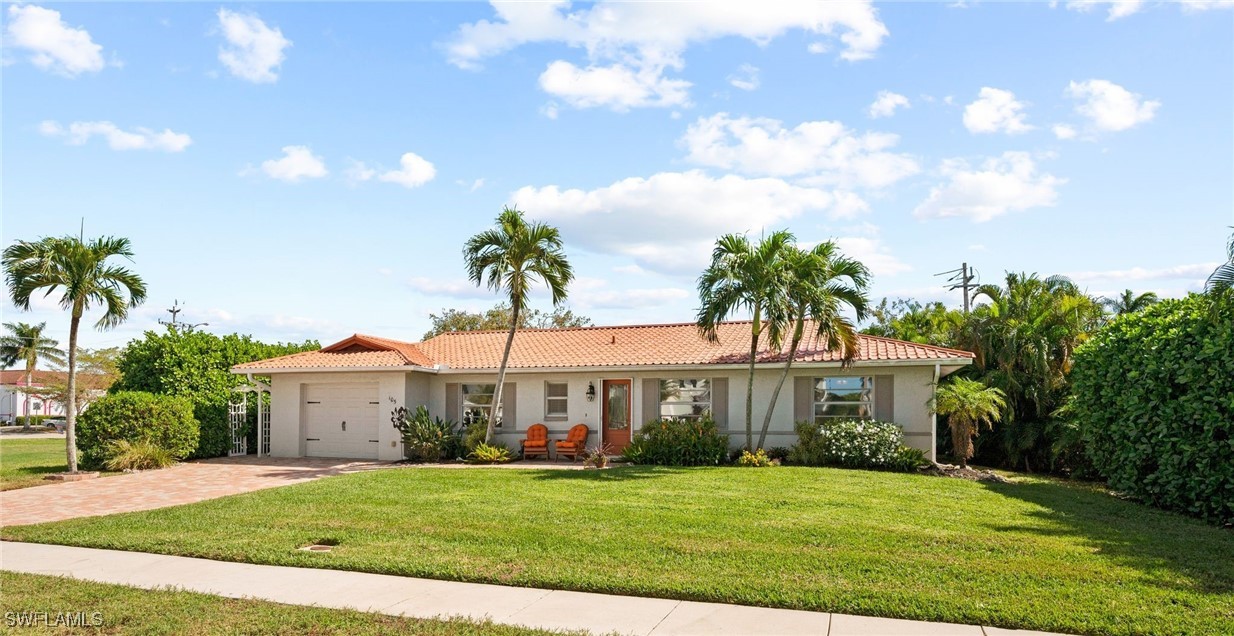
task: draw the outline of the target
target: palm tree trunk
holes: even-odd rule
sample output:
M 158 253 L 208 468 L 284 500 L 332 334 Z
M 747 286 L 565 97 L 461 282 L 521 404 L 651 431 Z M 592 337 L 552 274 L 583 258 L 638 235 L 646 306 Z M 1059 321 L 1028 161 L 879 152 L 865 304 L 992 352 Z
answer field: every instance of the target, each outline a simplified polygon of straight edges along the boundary
M 754 452 L 752 423 L 753 413 L 753 391 L 756 353 L 760 334 L 760 310 L 756 307 L 753 313 L 751 342 L 750 349 L 746 400 L 745 409 L 746 451 Z
M 66 451 L 69 473 L 74 473 L 78 471 L 77 451 L 75 443 L 75 431 L 77 414 L 76 393 L 76 379 L 75 375 L 76 367 L 77 343 L 78 332 L 81 319 L 81 310 L 75 306 L 71 320 L 68 350 L 68 365 L 66 419 Z
M 758 448 L 763 448 L 777 400 L 788 375 L 803 336 L 804 326 L 804 307 L 799 307 L 798 315 L 786 362 L 782 372 L 772 393 L 759 437 Z
M 23 407 L 23 413 L 24 417 L 23 424 L 23 431 L 28 431 L 30 427 L 29 403 L 31 395 L 29 392 L 32 382 L 32 365 L 28 358 L 26 362 L 25 387 L 27 393 L 24 394 Z
M 504 381 L 507 370 L 508 360 L 519 321 L 519 316 L 521 309 L 520 304 L 516 299 L 512 301 L 511 324 L 498 373 L 497 385 L 495 389 L 493 398 L 494 402 L 491 408 L 491 412 L 486 432 L 485 443 L 489 443 L 495 433 L 495 428 L 502 416 L 502 408 Z

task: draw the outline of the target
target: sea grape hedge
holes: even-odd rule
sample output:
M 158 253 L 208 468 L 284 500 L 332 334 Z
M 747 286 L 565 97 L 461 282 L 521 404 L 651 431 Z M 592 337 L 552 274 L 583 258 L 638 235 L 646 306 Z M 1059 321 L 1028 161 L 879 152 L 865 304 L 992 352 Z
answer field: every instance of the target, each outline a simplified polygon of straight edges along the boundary
M 1090 459 L 1112 487 L 1154 505 L 1191 514 L 1219 524 L 1234 523 L 1234 292 L 1216 295 L 1193 294 L 1181 300 L 1171 300 L 1115 320 L 1077 350 L 1072 375 L 1074 402 L 1072 406 Z

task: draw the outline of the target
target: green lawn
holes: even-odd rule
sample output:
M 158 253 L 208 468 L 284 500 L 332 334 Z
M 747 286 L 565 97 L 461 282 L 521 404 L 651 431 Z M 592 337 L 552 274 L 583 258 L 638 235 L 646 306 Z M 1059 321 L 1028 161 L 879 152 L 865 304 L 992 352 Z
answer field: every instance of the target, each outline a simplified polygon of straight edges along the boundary
M 389 635 L 410 633 L 434 636 L 532 636 L 552 633 L 498 625 L 457 620 L 422 620 L 351 611 L 292 606 L 262 601 L 232 599 L 182 591 L 151 591 L 123 586 L 96 583 L 58 577 L 0 572 L 0 585 L 4 590 L 0 605 L 5 625 L 19 633 L 90 634 L 188 634 Z M 45 612 L 49 623 L 60 613 L 75 614 L 92 626 L 97 618 L 103 624 L 96 629 L 39 626 L 31 627 L 13 625 L 10 621 L 18 620 L 9 612 L 34 614 L 33 620 L 42 621 Z
M 360 473 L 169 509 L 0 530 L 5 539 L 177 554 L 269 564 L 324 567 L 446 579 L 488 582 L 1095 634 L 1227 634 L 1234 623 L 1234 532 L 1113 498 L 1092 487 L 1027 477 L 1010 484 L 988 484 L 916 475 L 793 467 L 670 469 L 627 467 L 604 471 L 576 471 L 421 468 Z M 311 554 L 296 548 L 322 538 L 340 542 L 332 553 Z
M 23 439 L 6 436 L 0 439 L 0 491 L 44 484 L 44 475 L 67 470 L 64 439 Z

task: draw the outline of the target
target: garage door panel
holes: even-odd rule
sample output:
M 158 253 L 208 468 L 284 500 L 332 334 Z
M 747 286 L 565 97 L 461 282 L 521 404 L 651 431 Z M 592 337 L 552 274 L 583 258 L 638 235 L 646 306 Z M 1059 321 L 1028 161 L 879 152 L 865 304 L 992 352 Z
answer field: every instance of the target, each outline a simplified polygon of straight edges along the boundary
M 335 457 L 376 458 L 378 452 L 379 386 L 374 384 L 312 384 L 306 388 L 305 422 L 306 456 Z

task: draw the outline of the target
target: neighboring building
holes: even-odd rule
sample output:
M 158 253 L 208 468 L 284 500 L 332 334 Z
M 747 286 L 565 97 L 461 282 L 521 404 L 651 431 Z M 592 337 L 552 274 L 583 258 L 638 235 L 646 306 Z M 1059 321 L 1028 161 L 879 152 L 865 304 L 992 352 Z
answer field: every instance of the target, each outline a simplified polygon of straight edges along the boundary
M 10 424 L 16 422 L 16 417 L 27 414 L 36 415 L 64 416 L 65 412 L 62 405 L 35 395 L 28 394 L 22 390 L 26 385 L 26 372 L 22 370 L 2 370 L 0 374 L 0 422 Z M 32 373 L 31 387 L 41 388 L 52 382 L 63 382 L 66 375 L 62 372 L 36 370 Z
M 603 441 L 619 451 L 643 423 L 662 417 L 697 417 L 709 412 L 735 448 L 743 445 L 750 322 L 721 324 L 718 344 L 705 341 L 694 324 L 643 325 L 518 331 L 512 346 L 499 440 L 515 448 L 530 424 L 546 423 L 553 438 L 562 438 L 571 425 L 584 423 L 592 430 L 589 446 Z M 324 348 L 235 366 L 232 373 L 271 377 L 270 454 L 277 457 L 359 457 L 392 460 L 402 458 L 401 441 L 389 418 L 394 408 L 425 405 L 432 415 L 462 422 L 488 412 L 507 332 L 503 331 L 447 332 L 423 342 L 411 343 L 358 334 Z M 863 335 L 855 363 L 841 368 L 835 353 L 820 349 L 816 338 L 806 337 L 777 401 L 766 447 L 786 447 L 795 442 L 794 421 L 862 417 L 893 421 L 904 427 L 906 443 L 934 457 L 935 421 L 927 405 L 940 378 L 972 362 L 972 353 Z M 753 408 L 756 437 L 786 353 L 762 349 L 757 355 Z

